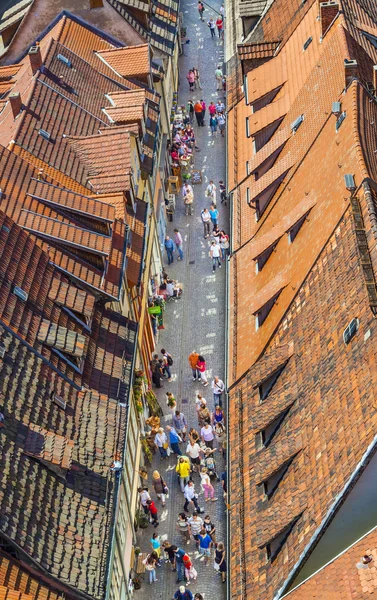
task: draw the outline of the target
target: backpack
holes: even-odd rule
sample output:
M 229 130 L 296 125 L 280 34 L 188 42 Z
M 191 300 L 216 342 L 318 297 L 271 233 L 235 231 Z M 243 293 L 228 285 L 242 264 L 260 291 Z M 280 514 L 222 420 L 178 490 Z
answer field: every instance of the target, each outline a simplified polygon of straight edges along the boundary
M 173 360 L 170 354 L 167 354 L 167 361 L 169 366 L 172 366 L 173 364 Z

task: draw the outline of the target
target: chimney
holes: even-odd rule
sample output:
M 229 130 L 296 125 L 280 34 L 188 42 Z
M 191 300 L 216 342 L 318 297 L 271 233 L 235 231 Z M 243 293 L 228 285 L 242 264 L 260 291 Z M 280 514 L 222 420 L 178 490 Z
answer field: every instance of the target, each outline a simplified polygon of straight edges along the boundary
M 33 75 L 41 68 L 42 64 L 42 59 L 41 54 L 40 47 L 36 45 L 31 47 L 28 54 Z
M 348 59 L 344 59 L 345 73 L 345 81 L 346 87 L 350 84 L 353 79 L 357 79 L 358 77 L 358 65 L 356 60 Z
M 9 94 L 8 98 L 12 109 L 13 117 L 16 118 L 19 114 L 21 110 L 22 106 L 21 97 L 20 93 L 16 92 L 13 92 Z
M 327 2 L 320 2 L 320 10 L 321 32 L 321 37 L 323 38 L 339 11 L 339 7 L 338 2 L 334 0 L 331 0 Z
M 103 6 L 103 0 L 89 0 L 89 8 L 91 9 L 102 8 Z

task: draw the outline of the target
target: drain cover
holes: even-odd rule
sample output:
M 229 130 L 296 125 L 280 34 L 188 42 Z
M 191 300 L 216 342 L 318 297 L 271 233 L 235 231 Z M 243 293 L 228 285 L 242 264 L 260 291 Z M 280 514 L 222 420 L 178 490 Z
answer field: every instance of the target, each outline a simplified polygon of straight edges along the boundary
M 188 404 L 189 400 L 188 398 L 184 398 L 181 400 L 182 404 Z
M 195 264 L 195 260 L 191 260 L 193 261 L 189 261 L 189 263 L 190 265 Z

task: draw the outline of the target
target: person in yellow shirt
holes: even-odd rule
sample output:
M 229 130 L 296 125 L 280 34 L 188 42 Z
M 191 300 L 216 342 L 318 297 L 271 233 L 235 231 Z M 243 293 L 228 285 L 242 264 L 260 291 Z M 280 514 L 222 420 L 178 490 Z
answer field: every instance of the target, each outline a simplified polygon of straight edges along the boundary
M 176 472 L 177 472 L 179 476 L 180 486 L 182 493 L 184 492 L 184 488 L 185 486 L 188 482 L 190 478 L 190 473 L 191 469 L 189 460 L 188 459 L 184 457 L 180 457 L 178 463 L 176 467 Z

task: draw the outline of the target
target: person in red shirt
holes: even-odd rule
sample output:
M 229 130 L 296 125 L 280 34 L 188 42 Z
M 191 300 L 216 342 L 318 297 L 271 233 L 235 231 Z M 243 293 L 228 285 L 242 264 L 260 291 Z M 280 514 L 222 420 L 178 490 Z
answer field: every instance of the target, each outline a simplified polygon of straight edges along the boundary
M 148 509 L 152 519 L 152 523 L 154 524 L 154 527 L 157 527 L 159 525 L 158 516 L 158 512 L 156 507 L 153 501 L 152 500 L 148 500 L 146 504 L 147 504 Z
M 222 36 L 223 25 L 223 21 L 221 17 L 220 16 L 217 18 L 216 25 L 218 31 L 218 35 L 220 39 Z

